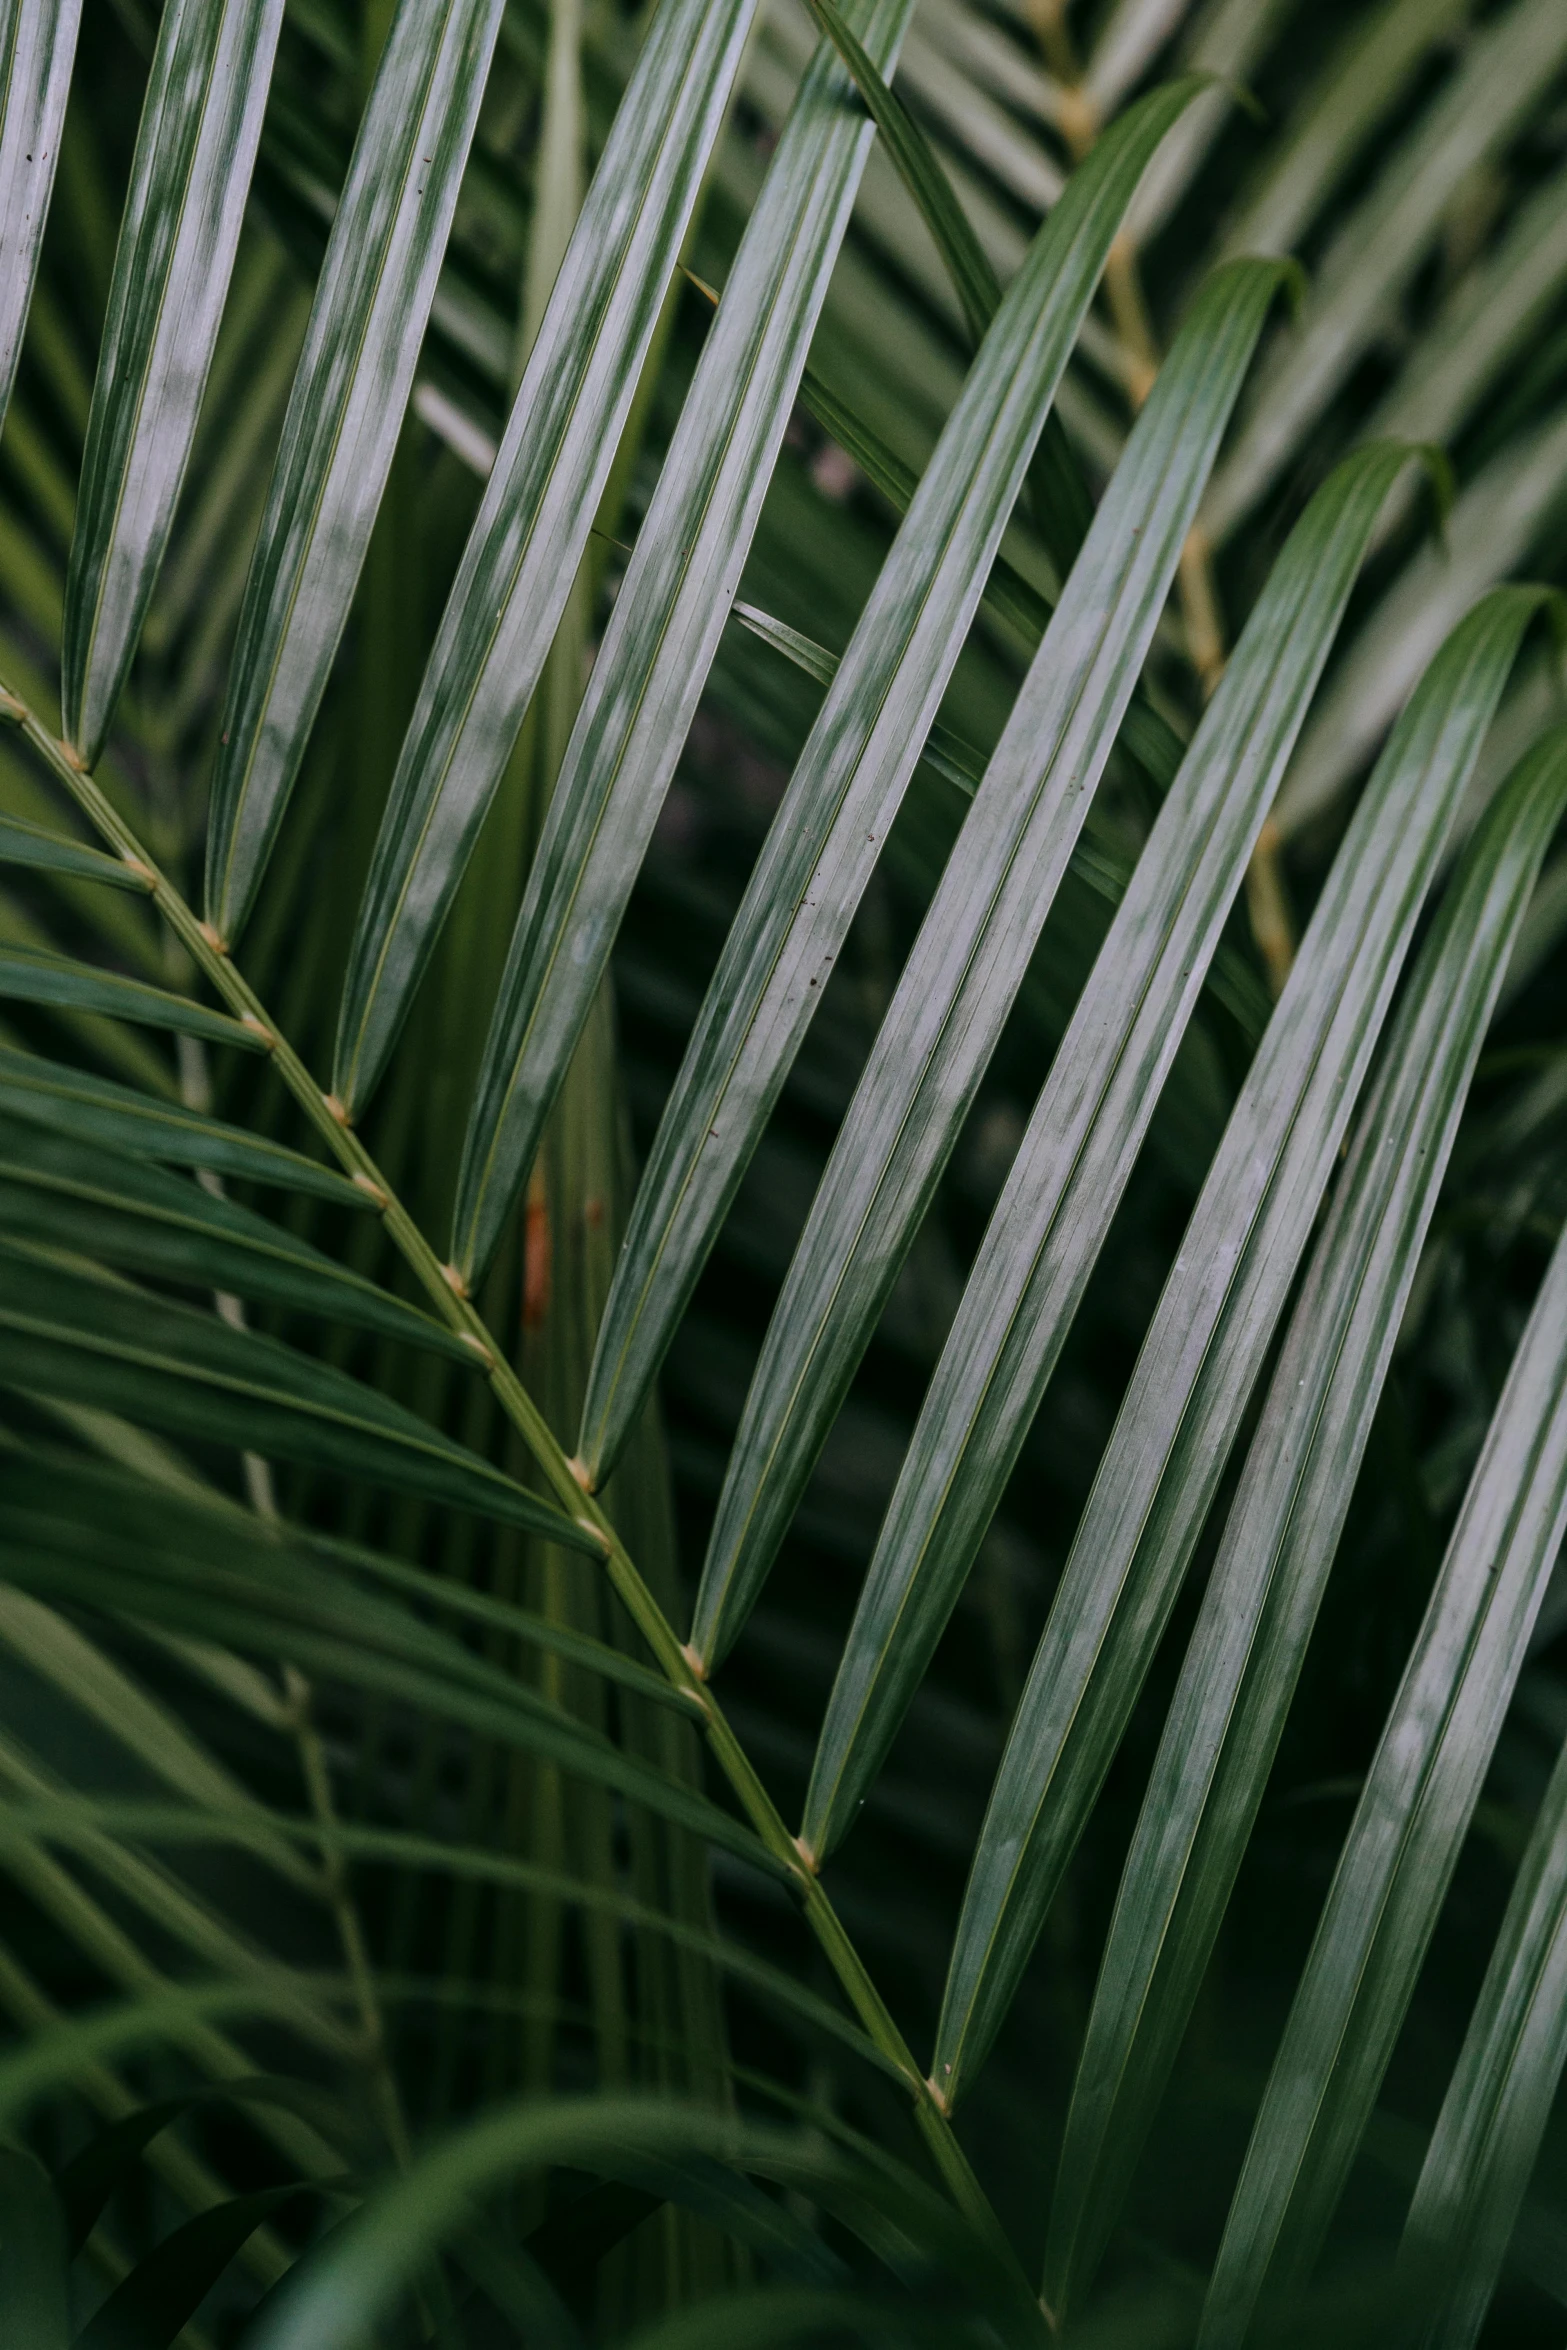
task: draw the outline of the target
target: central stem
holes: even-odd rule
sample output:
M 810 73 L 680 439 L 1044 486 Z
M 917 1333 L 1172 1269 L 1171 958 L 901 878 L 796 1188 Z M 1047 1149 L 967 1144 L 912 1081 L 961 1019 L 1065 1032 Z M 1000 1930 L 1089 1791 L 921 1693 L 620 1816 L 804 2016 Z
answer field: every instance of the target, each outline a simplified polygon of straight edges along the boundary
M 791 1834 L 722 1711 L 599 1504 L 582 1489 L 571 1463 L 450 1267 L 442 1262 L 330 1095 L 323 1092 L 207 923 L 202 922 L 67 746 L 54 737 L 23 700 L 0 685 L 0 713 L 15 722 L 100 835 L 142 876 L 160 913 L 219 995 L 247 1028 L 262 1039 L 280 1079 L 347 1174 L 374 1199 L 391 1238 L 443 1320 L 465 1340 L 483 1367 L 500 1408 L 522 1437 L 554 1498 L 572 1519 L 598 1539 L 611 1583 L 664 1673 L 699 1714 L 715 1761 L 767 1850 L 788 1869 L 814 1935 L 868 2037 L 908 2083 L 917 2125 L 953 2201 L 991 2246 L 1024 2294 L 1030 2293 L 1015 2254 L 951 2127 L 949 2117 L 919 2067 L 815 1873 L 805 1865 Z

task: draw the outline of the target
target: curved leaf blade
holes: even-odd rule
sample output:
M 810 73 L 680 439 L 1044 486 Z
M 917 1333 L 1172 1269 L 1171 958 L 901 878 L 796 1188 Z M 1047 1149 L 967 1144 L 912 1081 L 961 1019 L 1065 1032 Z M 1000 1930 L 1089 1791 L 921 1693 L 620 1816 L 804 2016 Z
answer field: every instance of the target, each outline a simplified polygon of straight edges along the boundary
M 750 1610 L 960 1131 L 1043 928 L 1163 609 L 1193 515 L 1279 280 L 1280 264 L 1248 261 L 1221 272 L 1196 301 L 1135 427 L 949 858 L 838 1138 L 769 1327 L 730 1458 L 696 1602 L 692 1644 L 709 1670 L 729 1648 Z
M 930 726 L 1114 235 L 1148 158 L 1200 86 L 1191 80 L 1151 93 L 1114 125 L 1074 176 L 1009 287 L 821 708 L 738 912 L 649 1156 L 600 1332 L 577 1449 L 595 1480 L 607 1473 L 635 1419 L 799 1044 Z
M 851 112 L 845 78 L 825 47 L 810 66 L 751 217 L 629 563 L 564 757 L 526 889 L 486 1044 L 459 1182 L 452 1257 L 470 1282 L 489 1257 L 534 1157 L 543 1125 L 597 992 L 621 917 L 731 607 L 870 145 L 871 129 Z M 891 62 L 910 12 L 908 0 L 879 0 L 860 11 L 878 57 Z
M 719 132 L 756 0 L 663 0 L 627 88 L 546 309 L 444 616 L 396 772 L 351 945 L 335 1057 L 334 1091 L 352 1111 L 361 1106 L 379 1077 L 478 835 L 569 596 L 701 179 Z
M 170 0 L 162 18 L 137 143 L 94 393 L 67 575 L 61 698 L 66 736 L 88 768 L 96 764 L 132 658 L 168 538 L 237 247 L 283 11 L 283 0 Z
M 1532 1624 L 1567 1528 L 1567 1238 L 1558 1242 L 1497 1406 L 1408 1665 L 1360 1797 L 1256 2122 L 1211 2281 L 1199 2337 L 1204 2349 L 1241 2341 L 1263 2291 L 1307 2268 L 1339 2199 L 1402 2020 L 1524 1658 Z
M 884 1524 L 839 1668 L 815 1759 L 802 1836 L 821 1855 L 846 1832 L 924 1673 L 1048 1376 L 1146 1131 L 1249 856 L 1328 655 L 1374 525 L 1406 453 L 1382 447 L 1350 458 L 1318 493 L 1277 563 L 1159 815 L 1031 1118 L 971 1280 L 984 1309 L 960 1322 L 934 1380 Z
M 237 1021 L 183 997 L 53 953 L 18 947 L 0 948 L 0 999 L 24 1001 L 65 1011 L 98 1013 L 255 1052 L 266 1048 L 263 1038 Z
M 1339 1537 L 1476 1061 L 1546 847 L 1567 800 L 1567 730 L 1558 730 L 1529 757 L 1493 804 L 1447 894 L 1383 1047 L 1381 1072 L 1358 1119 L 1354 1143 L 1307 1273 L 1182 1669 L 1125 1869 L 1074 2088 L 1052 2207 L 1045 2290 L 1058 2311 L 1076 2300 L 1089 2279 L 1180 2044 L 1266 1784 Z
M 1420 2173 L 1399 2257 L 1416 2295 L 1430 2297 L 1435 2310 L 1421 2350 L 1470 2350 L 1487 2315 L 1567 2057 L 1567 1761 L 1559 1759 L 1536 1818 L 1463 2046 Z
M 6 416 L 31 299 L 57 160 L 79 24 L 80 0 L 7 0 L 0 28 L 0 261 L 0 425 Z
M 514 1524 L 596 1557 L 600 1548 L 589 1534 L 461 1446 L 360 1382 L 256 1333 L 140 1292 L 48 1265 L 0 1243 L 0 1329 L 6 1333 L 5 1372 L 8 1382 L 115 1410 L 131 1420 L 395 1486 Z
M 469 1363 L 475 1359 L 454 1333 L 260 1215 L 156 1168 L 49 1136 L 23 1124 L 0 1133 L 0 1231 L 17 1240 L 53 1248 L 199 1288 L 266 1301 L 379 1332 Z
M 13 864 L 62 874 L 146 893 L 146 878 L 121 860 L 20 819 L 0 816 L 0 864 Z
M 75 1605 L 110 1609 L 374 1693 L 482 1737 L 498 1738 L 633 1799 L 754 1864 L 773 1867 L 753 1832 L 690 1787 L 621 1749 L 554 1700 L 394 1603 L 358 1590 L 339 1573 L 323 1573 L 320 1554 L 246 1539 L 243 1527 L 199 1527 L 186 1515 L 167 1533 L 141 1523 L 111 1526 L 98 1515 L 74 1512 L 14 1473 L 0 1474 L 0 1524 L 5 1527 L 4 1575 L 12 1586 Z M 254 1829 L 250 1810 L 229 1815 L 237 1835 Z
M 272 849 L 347 617 L 409 395 L 499 26 L 501 0 L 402 0 L 384 47 L 328 243 L 245 592 L 224 714 L 207 841 L 207 918 L 226 941 L 237 937 Z
M 329 1168 L 287 1148 L 171 1102 L 156 1101 L 130 1087 L 36 1055 L 0 1046 L 0 1105 L 7 1113 L 94 1147 L 134 1157 L 203 1168 L 262 1184 L 300 1191 L 367 1212 L 373 1205 L 368 1194 Z
M 970 1874 L 944 2000 L 934 2078 L 950 2098 L 993 2039 L 1114 1751 L 1183 1578 L 1241 1415 L 1298 1266 L 1444 842 L 1541 591 L 1495 590 L 1452 635 L 1407 706 L 1352 822 L 1203 1187 L 1099 1468 L 1017 1710 Z M 1067 1195 L 1071 1216 L 1038 1218 L 1036 1201 L 1052 1208 L 1062 1189 L 1053 1130 L 1038 1127 L 997 1207 L 979 1273 L 968 1286 L 911 1453 L 912 1535 L 955 1549 L 966 1565 L 1001 1493 L 999 1476 L 1037 1405 L 1038 1331 L 1055 1326 L 1056 1284 L 1082 1254 L 1075 1224 L 1086 1215 L 1099 1232 L 1099 1201 Z

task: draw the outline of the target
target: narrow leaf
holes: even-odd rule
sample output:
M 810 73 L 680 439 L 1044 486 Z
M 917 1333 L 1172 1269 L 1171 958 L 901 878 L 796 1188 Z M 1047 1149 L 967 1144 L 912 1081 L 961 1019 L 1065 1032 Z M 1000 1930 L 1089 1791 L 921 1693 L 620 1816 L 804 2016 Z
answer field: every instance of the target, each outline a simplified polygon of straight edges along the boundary
M 272 848 L 347 616 L 403 419 L 502 13 L 498 0 L 401 0 L 382 54 L 329 239 L 246 588 L 223 722 L 207 846 L 207 914 L 222 938 L 237 936 Z
M 488 1257 L 515 1201 L 606 967 L 613 939 L 708 673 L 754 533 L 872 134 L 846 103 L 845 77 L 824 47 L 809 69 L 751 218 L 623 581 L 566 752 L 523 900 L 485 1051 L 459 1185 L 453 1258 L 471 1279 Z M 906 0 L 879 0 L 860 9 L 879 57 L 894 57 L 910 10 Z
M 0 2337 L 22 2350 L 65 2350 L 68 2341 L 66 2240 L 62 2215 L 45 2171 L 32 2154 L 16 2146 L 0 2144 Z
M 0 863 L 16 864 L 102 882 L 112 886 L 147 892 L 146 878 L 122 860 L 74 842 L 48 830 L 16 818 L 0 817 Z
M 44 1005 L 64 1011 L 98 1013 L 253 1051 L 264 1049 L 264 1039 L 235 1020 L 182 997 L 52 953 L 11 946 L 0 950 L 0 998 Z
M 1381 1074 L 1359 1117 L 1353 1149 L 1316 1245 L 1182 1669 L 1126 1867 L 1074 2090 L 1052 2209 L 1046 2293 L 1058 2311 L 1077 2299 L 1092 2271 L 1179 2046 L 1260 1803 L 1340 1534 L 1471 1077 L 1545 849 L 1567 799 L 1567 731 L 1557 730 L 1526 761 L 1488 811 L 1449 890 L 1385 1043 Z
M 168 2350 L 209 2292 L 216 2286 L 251 2236 L 271 2214 L 306 2193 L 333 2193 L 332 2184 L 296 2181 L 236 2197 L 202 2213 L 173 2230 L 115 2286 L 76 2339 L 74 2350 Z
M 240 232 L 284 0 L 170 0 L 163 14 L 138 136 L 92 405 L 67 577 L 62 672 L 62 705 L 67 738 L 89 768 L 96 764 L 127 674 L 164 552 L 189 453 Z
M 597 1556 L 595 1539 L 476 1456 L 368 1387 L 259 1334 L 235 1329 L 215 1317 L 34 1260 L 8 1245 L 0 1245 L 0 1330 L 5 1331 L 5 1376 L 17 1385 L 107 1408 L 137 1422 L 384 1483 L 483 1513 Z
M 0 1109 L 90 1146 L 145 1159 L 206 1168 L 261 1184 L 301 1191 L 365 1211 L 373 1205 L 367 1194 L 336 1172 L 286 1148 L 172 1103 L 155 1101 L 129 1087 L 32 1054 L 0 1046 Z
M 1434 2309 L 1422 2350 L 1469 2350 L 1478 2337 L 1511 2240 L 1567 2057 L 1567 1761 L 1564 1757 L 1554 1770 L 1527 1846 L 1475 2010 L 1420 2173 L 1400 2254 L 1414 2294 Z
M 472 1363 L 473 1357 L 454 1333 L 260 1216 L 176 1176 L 18 1123 L 0 1134 L 0 1233 L 192 1286 L 270 1302 L 366 1328 Z
M 260 1556 L 257 1545 L 232 1540 L 223 1559 L 204 1541 L 194 1556 L 184 1545 L 188 1525 L 173 1544 L 153 1533 L 75 1521 L 50 1496 L 31 1495 L 10 1475 L 0 1478 L 0 1525 L 5 1529 L 4 1574 L 9 1583 L 59 1603 L 104 1609 L 157 1623 L 363 1690 L 468 1732 L 536 1755 L 640 1803 L 754 1864 L 773 1866 L 753 1832 L 689 1787 L 625 1752 L 530 1685 L 404 1611 L 307 1566 L 282 1543 Z
M 1417 1640 L 1364 1785 L 1259 2112 L 1212 2278 L 1199 2339 L 1206 2350 L 1241 2342 L 1264 2290 L 1291 2283 L 1310 2266 L 1343 2189 L 1403 2019 L 1524 1658 L 1531 1629 L 1567 1527 L 1567 1245 L 1557 1245 L 1491 1423 Z
M 956 661 L 1036 440 L 1120 220 L 1148 158 L 1198 87 L 1188 81 L 1151 94 L 1121 118 L 1077 171 L 1013 280 L 923 478 L 807 742 L 738 912 L 651 1151 L 599 1335 L 578 1450 L 595 1479 L 607 1473 L 634 1421 L 809 1022 Z
M 79 23 L 80 0 L 5 0 L 0 15 L 0 425 L 5 420 L 28 313 L 54 177 Z
M 1453 634 L 1407 706 L 1352 822 L 1205 1182 L 1104 1454 L 1016 1714 L 972 1867 L 945 1995 L 934 2077 L 950 2097 L 993 2040 L 1130 1712 L 1183 1577 L 1238 1424 L 1305 1246 L 1445 840 L 1540 591 L 1496 590 Z M 972 1557 L 1040 1397 L 1042 1345 L 1066 1324 L 1093 1251 L 1104 1231 L 1101 1198 L 1076 1186 L 1074 1121 L 1059 1117 L 1048 1085 L 1003 1192 L 936 1375 L 887 1524 L 963 1569 Z
M 1066 1332 L 1144 1137 L 1257 834 L 1322 671 L 1378 514 L 1405 455 L 1384 447 L 1352 457 L 1318 493 L 1274 569 L 1155 825 L 1033 1112 L 1011 1180 L 973 1272 L 993 1319 L 969 1326 L 973 1383 L 962 1376 L 968 1356 L 949 1352 L 938 1371 L 880 1537 L 835 1684 L 815 1761 L 803 1835 L 819 1855 L 845 1834 L 929 1662 Z M 951 1484 L 953 1509 L 944 1519 L 941 1498 Z
M 478 835 L 569 596 L 697 192 L 720 129 L 756 0 L 663 0 L 626 90 L 539 330 L 444 616 L 398 765 L 351 946 L 338 1034 L 335 1091 L 352 1110 L 362 1106 L 384 1065 Z
M 1168 595 L 1188 529 L 1279 279 L 1279 264 L 1247 261 L 1218 275 L 1195 302 L 1137 424 L 984 776 L 973 810 L 948 861 L 829 1162 L 763 1346 L 730 1459 L 697 1598 L 692 1644 L 709 1668 L 728 1650 L 751 1608 L 954 1145 L 1038 941 Z

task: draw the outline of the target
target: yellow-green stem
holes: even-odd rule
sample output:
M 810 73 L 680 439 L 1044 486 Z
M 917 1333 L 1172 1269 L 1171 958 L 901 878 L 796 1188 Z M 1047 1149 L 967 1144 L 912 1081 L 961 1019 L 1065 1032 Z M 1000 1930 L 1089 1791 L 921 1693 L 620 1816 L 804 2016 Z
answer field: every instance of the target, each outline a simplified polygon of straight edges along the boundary
M 815 1937 L 870 2040 L 906 2079 L 919 2129 L 952 2200 L 1001 2257 L 1023 2292 L 1030 2292 L 1015 2254 L 956 2137 L 947 2114 L 929 2086 L 815 1873 L 805 1865 L 782 1817 L 721 1710 L 598 1503 L 583 1491 L 572 1465 L 477 1311 L 392 1189 L 358 1136 L 285 1038 L 210 926 L 202 922 L 67 746 L 50 734 L 27 704 L 0 683 L 0 717 L 11 717 L 100 835 L 142 876 L 160 913 L 229 1009 L 264 1040 L 280 1079 L 343 1169 L 375 1198 L 392 1240 L 442 1318 L 472 1345 L 503 1411 L 521 1435 L 554 1497 L 575 1521 L 593 1532 L 601 1544 L 610 1581 L 669 1681 L 699 1713 L 714 1759 L 764 1845 L 791 1873 Z

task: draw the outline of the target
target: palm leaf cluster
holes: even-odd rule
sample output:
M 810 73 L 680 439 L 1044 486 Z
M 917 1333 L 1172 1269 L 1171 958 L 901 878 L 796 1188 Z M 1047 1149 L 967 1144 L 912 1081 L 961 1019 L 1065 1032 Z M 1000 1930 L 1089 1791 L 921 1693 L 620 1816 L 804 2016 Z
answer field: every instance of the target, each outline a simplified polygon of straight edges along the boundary
M 1551 2340 L 1567 2291 L 1554 2179 L 1567 1939 L 1567 1690 L 1556 1659 L 1567 1471 L 1560 529 L 1567 502 L 1567 16 L 1559 1 L 673 0 L 0 0 L 0 1830 L 5 2339 L 40 2346 L 974 2341 Z

